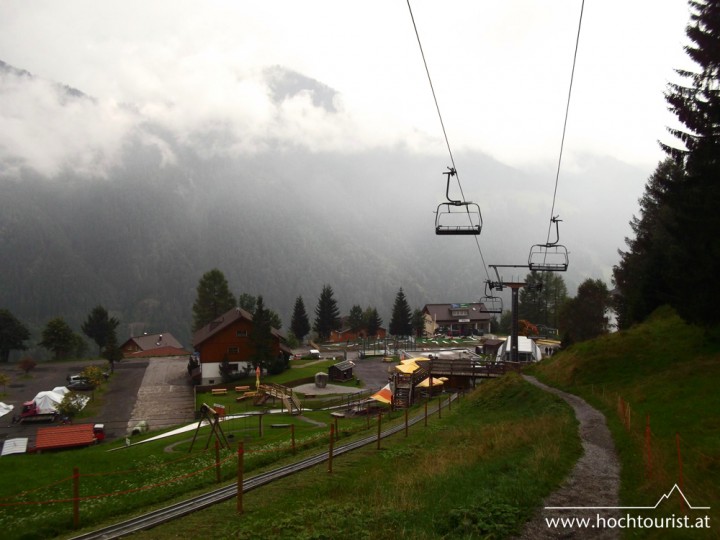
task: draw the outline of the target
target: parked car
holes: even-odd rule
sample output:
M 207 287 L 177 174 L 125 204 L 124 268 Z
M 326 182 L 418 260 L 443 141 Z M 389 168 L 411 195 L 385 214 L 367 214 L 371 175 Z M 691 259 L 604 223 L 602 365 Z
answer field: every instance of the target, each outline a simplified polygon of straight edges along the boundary
M 67 388 L 72 391 L 93 390 L 95 387 L 89 380 L 82 378 L 81 379 L 75 380 L 71 382 L 66 385 Z

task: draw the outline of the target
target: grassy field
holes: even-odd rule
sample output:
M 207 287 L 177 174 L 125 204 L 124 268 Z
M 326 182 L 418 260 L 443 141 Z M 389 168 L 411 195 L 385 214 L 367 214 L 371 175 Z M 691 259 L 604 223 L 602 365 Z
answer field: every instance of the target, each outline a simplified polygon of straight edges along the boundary
M 692 506 L 711 506 L 711 511 L 685 513 L 677 497 L 663 504 L 656 515 L 671 516 L 709 514 L 714 528 L 703 535 L 697 530 L 689 537 L 688 531 L 651 529 L 632 532 L 632 537 L 657 538 L 720 537 L 720 390 L 720 345 L 714 340 L 708 340 L 701 329 L 687 325 L 669 310 L 660 310 L 648 321 L 631 329 L 578 345 L 540 364 L 532 370 L 540 380 L 582 397 L 605 414 L 621 459 L 621 506 L 652 506 L 678 482 Z
M 381 523 L 384 527 L 373 536 L 388 537 L 411 531 L 420 538 L 432 538 L 442 534 L 490 532 L 501 536 L 519 527 L 537 505 L 560 481 L 579 453 L 575 422 L 567 405 L 512 376 L 483 386 L 442 413 L 442 418 L 431 417 L 426 428 L 421 421 L 405 438 L 402 433 L 383 441 L 380 452 L 374 445 L 334 460 L 334 474 L 328 475 L 326 464 L 246 495 L 246 515 L 234 516 L 234 502 L 223 504 L 180 521 L 148 532 L 146 538 L 197 538 L 199 529 L 203 538 L 257 537 L 259 528 L 266 528 L 270 537 L 335 538 L 340 531 L 361 539 Z M 72 468 L 80 467 L 81 525 L 95 527 L 217 485 L 214 446 L 206 429 L 200 433 L 190 453 L 193 432 L 108 453 L 109 445 L 49 454 L 3 457 L 3 474 L 0 486 L 0 522 L 5 538 L 44 538 L 72 536 Z M 240 419 L 223 425 L 232 447 L 219 453 L 221 484 L 231 482 L 236 474 L 236 442 L 243 439 L 246 449 L 246 476 L 293 459 L 289 430 L 266 428 L 261 438 L 256 419 Z M 297 456 L 327 449 L 328 426 L 316 426 L 290 416 L 273 417 L 273 422 L 296 424 Z M 341 420 L 341 442 L 374 433 L 376 423 L 361 418 Z M 308 413 L 317 422 L 329 422 L 328 412 Z M 403 422 L 403 412 L 397 412 L 382 423 Z M 413 414 L 422 414 L 423 406 L 413 410 Z
M 442 418 L 433 417 L 427 428 L 421 423 L 411 428 L 408 438 L 401 433 L 383 441 L 380 451 L 373 445 L 336 459 L 331 475 L 324 464 L 245 495 L 245 514 L 237 515 L 235 501 L 218 505 L 157 529 L 140 534 L 139 538 L 195 538 L 198 530 L 204 538 L 286 538 L 291 539 L 349 538 L 358 539 L 466 537 L 501 538 L 518 531 L 546 495 L 558 485 L 580 453 L 576 423 L 566 403 L 529 385 L 514 374 L 503 379 L 485 384 L 442 413 Z
M 402 432 L 383 441 L 379 451 L 374 444 L 334 460 L 332 475 L 324 464 L 244 495 L 244 514 L 238 515 L 232 500 L 136 536 L 141 539 L 200 538 L 394 538 L 505 538 L 514 534 L 567 475 L 581 451 L 572 412 L 564 402 L 512 375 L 483 384 L 427 423 L 411 427 L 408 438 Z M 720 481 L 720 346 L 666 310 L 633 329 L 575 346 L 530 369 L 542 381 L 581 396 L 605 413 L 621 460 L 621 505 L 652 506 L 678 482 L 692 505 L 710 507 L 710 532 L 647 528 L 622 531 L 627 538 L 717 538 Z M 109 445 L 52 454 L 3 457 L 0 485 L 0 523 L 4 538 L 72 537 L 72 468 L 80 467 L 81 524 L 93 528 L 232 481 L 236 474 L 236 442 L 243 440 L 246 450 L 246 476 L 327 448 L 329 413 L 308 412 L 309 422 L 288 415 L 272 416 L 272 423 L 295 424 L 296 456 L 291 450 L 289 429 L 272 429 L 267 420 L 261 437 L 257 418 L 236 419 L 222 425 L 231 447 L 220 451 L 218 465 L 208 430 L 200 431 L 191 452 L 193 432 L 109 453 Z M 363 418 L 341 420 L 341 442 L 373 433 L 376 425 Z M 682 508 L 677 497 L 666 502 L 656 511 L 658 516 L 684 516 L 695 511 Z M 383 426 L 402 421 L 403 413 L 395 413 L 394 419 L 384 419 Z M 423 414 L 421 405 L 411 414 Z

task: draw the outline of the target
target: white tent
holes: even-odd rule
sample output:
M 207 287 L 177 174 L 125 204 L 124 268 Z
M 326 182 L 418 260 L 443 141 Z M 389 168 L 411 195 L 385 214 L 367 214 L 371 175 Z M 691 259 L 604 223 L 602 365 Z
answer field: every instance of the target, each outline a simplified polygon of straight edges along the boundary
M 39 414 L 44 414 L 51 413 L 57 410 L 58 405 L 62 402 L 64 396 L 63 395 L 53 391 L 42 391 L 37 394 L 33 400 L 35 403 Z
M 14 405 L 10 404 L 10 405 L 0 402 L 0 417 L 5 415 L 7 414 L 14 409 Z

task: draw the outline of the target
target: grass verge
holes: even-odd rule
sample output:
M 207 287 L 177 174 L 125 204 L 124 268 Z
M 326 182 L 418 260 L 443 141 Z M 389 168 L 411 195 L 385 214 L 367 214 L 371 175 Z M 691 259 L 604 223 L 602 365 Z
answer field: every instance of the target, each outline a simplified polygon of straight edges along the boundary
M 500 538 L 516 532 L 567 473 L 580 453 L 576 422 L 569 407 L 562 401 L 529 385 L 515 374 L 484 385 L 448 410 L 443 410 L 442 418 L 433 417 L 427 428 L 421 423 L 411 428 L 408 438 L 401 433 L 383 441 L 380 451 L 372 445 L 334 460 L 333 473 L 328 475 L 326 463 L 246 494 L 244 500 L 245 514 L 237 515 L 235 501 L 224 503 L 139 535 L 138 538 L 195 538 L 200 530 L 203 538 L 256 538 L 260 536 L 279 539 L 366 538 L 370 539 L 487 537 Z
M 720 395 L 717 388 L 720 377 L 720 348 L 716 342 L 707 339 L 702 329 L 685 324 L 672 310 L 661 309 L 646 322 L 631 329 L 577 345 L 532 369 L 540 380 L 582 397 L 605 414 L 616 445 L 621 463 L 621 506 L 652 506 L 677 483 L 692 505 L 712 507 L 699 513 L 709 515 L 712 529 L 692 531 L 692 538 L 717 538 L 720 525 L 720 509 L 716 503 L 720 498 Z M 683 507 L 680 497 L 674 497 L 646 515 L 661 517 L 696 516 L 700 514 Z M 688 538 L 688 530 L 648 528 L 626 531 L 627 536 L 647 538 Z

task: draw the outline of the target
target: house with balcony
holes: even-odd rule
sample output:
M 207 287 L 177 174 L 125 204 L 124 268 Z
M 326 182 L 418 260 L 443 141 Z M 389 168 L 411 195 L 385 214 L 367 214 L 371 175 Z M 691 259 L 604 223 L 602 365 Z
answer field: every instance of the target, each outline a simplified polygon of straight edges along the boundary
M 482 335 L 490 333 L 490 325 L 493 314 L 488 312 L 483 303 L 470 303 L 426 304 L 423 309 L 423 313 L 425 320 L 425 331 L 426 335 L 442 334 L 452 336 Z

